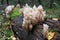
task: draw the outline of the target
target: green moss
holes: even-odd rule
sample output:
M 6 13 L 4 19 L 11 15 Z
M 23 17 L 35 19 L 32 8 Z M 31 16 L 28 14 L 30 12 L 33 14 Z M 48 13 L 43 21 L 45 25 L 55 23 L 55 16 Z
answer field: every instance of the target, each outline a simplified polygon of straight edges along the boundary
M 15 8 L 11 13 L 10 17 L 11 17 L 12 20 L 15 16 L 19 16 L 20 15 L 19 10 L 19 8 Z
M 8 21 L 6 21 L 5 20 L 4 25 L 8 26 L 6 25 L 9 25 Z
M 48 18 L 49 18 L 47 14 L 44 18 L 45 18 L 46 21 Z
M 50 29 L 50 32 L 56 32 L 56 29 Z

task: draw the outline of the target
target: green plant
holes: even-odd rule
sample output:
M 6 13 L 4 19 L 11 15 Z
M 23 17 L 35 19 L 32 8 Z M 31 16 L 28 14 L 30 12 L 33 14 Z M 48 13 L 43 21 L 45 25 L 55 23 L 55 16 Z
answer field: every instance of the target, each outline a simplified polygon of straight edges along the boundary
M 19 10 L 19 8 L 14 8 L 14 10 L 12 11 L 10 16 L 12 20 L 14 17 L 15 17 L 20 15 Z

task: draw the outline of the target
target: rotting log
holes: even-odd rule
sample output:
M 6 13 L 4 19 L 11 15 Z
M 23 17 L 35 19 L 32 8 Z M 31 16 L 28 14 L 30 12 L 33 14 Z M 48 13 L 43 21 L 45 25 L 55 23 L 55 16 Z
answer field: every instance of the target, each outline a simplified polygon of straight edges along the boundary
M 33 26 L 32 31 L 26 30 L 22 28 L 22 20 L 21 19 L 23 19 L 23 17 L 20 16 L 16 17 L 16 19 L 13 20 L 14 22 L 12 23 L 12 30 L 15 36 L 18 37 L 20 40 L 29 40 L 30 39 L 30 40 L 37 40 L 38 39 L 38 40 L 47 40 L 47 39 L 45 39 L 45 37 L 43 37 L 43 35 L 42 36 L 43 24 L 45 23 L 45 24 L 49 25 L 49 27 L 51 27 L 52 29 L 54 28 L 56 28 L 57 32 L 60 32 L 59 30 L 57 30 L 58 29 L 59 29 L 58 26 L 60 26 L 60 21 L 59 20 L 55 21 L 51 19 L 45 20 L 45 21 L 41 21 L 39 23 Z M 56 39 L 59 39 L 60 37 L 59 38 L 57 38 L 57 36 L 56 36 Z M 53 40 L 55 39 L 54 37 Z M 20 25 L 17 25 L 20 24 Z M 52 28 L 52 27 L 54 27 Z M 20 20 L 21 20 L 21 21 Z M 20 22 L 20 23 L 19 23 Z M 52 26 L 52 27 L 51 27 Z M 57 28 L 56 28 L 57 27 Z M 56 34 L 57 35 L 57 34 Z M 55 36 L 54 36 L 55 37 Z
M 55 21 L 51 19 L 49 19 L 44 22 L 49 25 L 53 26 L 57 27 L 55 26 L 60 26 L 60 19 L 59 19 Z

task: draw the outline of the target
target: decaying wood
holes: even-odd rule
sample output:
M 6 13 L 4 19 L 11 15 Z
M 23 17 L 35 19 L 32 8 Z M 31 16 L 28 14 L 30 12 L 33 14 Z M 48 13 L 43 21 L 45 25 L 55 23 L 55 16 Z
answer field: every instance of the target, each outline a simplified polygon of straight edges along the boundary
M 57 32 L 60 32 L 58 29 L 58 26 L 60 26 L 60 21 L 57 20 L 57 21 L 53 21 L 52 19 L 49 19 L 44 21 L 40 21 L 40 22 L 38 22 L 37 24 L 33 26 L 32 31 L 26 30 L 22 28 L 21 25 L 20 26 L 17 26 L 16 22 L 17 23 L 17 19 L 20 20 L 20 17 L 16 17 L 16 19 L 14 19 L 14 23 L 12 27 L 12 29 L 15 36 L 17 36 L 20 40 L 29 40 L 30 39 L 30 40 L 47 40 L 47 39 L 45 39 L 45 37 L 43 36 L 42 31 L 43 30 L 43 25 L 44 23 L 46 24 L 49 25 L 50 28 L 56 28 L 56 30 Z M 55 39 L 55 36 L 59 36 L 57 34 L 54 36 L 53 40 Z M 60 37 L 59 38 L 56 38 L 56 39 L 59 39 Z M 22 20 L 21 20 L 22 21 Z M 19 21 L 18 22 L 19 22 Z M 19 24 L 19 23 L 18 23 Z M 16 33 L 17 32 L 17 33 Z
M 49 19 L 45 22 L 45 23 L 51 26 L 56 26 L 54 27 L 59 26 L 60 26 L 60 21 L 56 20 L 58 21 L 56 21 Z

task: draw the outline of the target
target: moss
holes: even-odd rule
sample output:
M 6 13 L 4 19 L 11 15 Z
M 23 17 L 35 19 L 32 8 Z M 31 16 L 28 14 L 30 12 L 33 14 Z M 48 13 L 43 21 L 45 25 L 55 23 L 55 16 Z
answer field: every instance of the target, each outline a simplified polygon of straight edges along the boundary
M 19 16 L 20 15 L 19 10 L 21 8 L 15 8 L 11 13 L 10 17 L 12 20 L 15 16 Z

